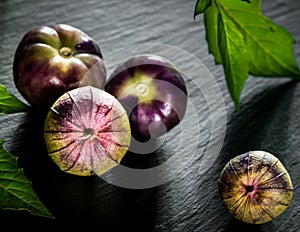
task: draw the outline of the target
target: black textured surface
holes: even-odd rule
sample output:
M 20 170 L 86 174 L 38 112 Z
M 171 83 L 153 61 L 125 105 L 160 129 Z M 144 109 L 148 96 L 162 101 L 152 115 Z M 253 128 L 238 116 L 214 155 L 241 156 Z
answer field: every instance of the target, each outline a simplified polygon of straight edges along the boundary
M 41 200 L 57 218 L 53 220 L 37 217 L 24 212 L 0 211 L 0 228 L 21 229 L 35 231 L 58 231 L 62 229 L 70 231 L 84 230 L 91 231 L 272 231 L 300 231 L 300 179 L 299 175 L 300 165 L 300 83 L 285 79 L 249 78 L 243 91 L 240 111 L 236 111 L 228 94 L 221 65 L 216 67 L 212 56 L 208 54 L 202 15 L 193 20 L 194 1 L 169 0 L 165 1 L 151 0 L 143 1 L 137 0 L 123 1 L 117 0 L 107 1 L 79 0 L 60 1 L 54 0 L 50 1 L 0 0 L 0 83 L 5 85 L 15 95 L 22 99 L 14 86 L 12 72 L 12 63 L 15 50 L 24 33 L 36 26 L 58 23 L 65 23 L 80 28 L 96 40 L 100 46 L 104 57 L 111 52 L 129 45 L 148 43 L 168 44 L 185 50 L 191 53 L 206 65 L 222 89 L 227 111 L 227 129 L 222 151 L 210 169 L 201 176 L 197 160 L 191 163 L 185 155 L 185 147 L 175 147 L 172 137 L 166 141 L 162 150 L 156 154 L 141 156 L 131 155 L 124 160 L 125 164 L 138 167 L 154 166 L 158 163 L 162 163 L 169 155 L 168 150 L 176 149 L 182 153 L 182 160 L 188 166 L 171 181 L 160 186 L 148 189 L 133 190 L 114 186 L 96 177 L 77 177 L 60 172 L 46 155 L 41 132 L 42 121 L 33 112 L 4 116 L 0 117 L 1 139 L 7 140 L 6 147 L 11 153 L 20 157 L 19 161 Z M 247 225 L 232 218 L 222 203 L 218 192 L 217 178 L 225 163 L 234 156 L 253 149 L 267 150 L 277 156 L 289 171 L 295 188 L 293 200 L 288 210 L 273 221 L 262 225 Z M 296 40 L 295 53 L 299 64 L 300 58 L 300 1 L 285 0 L 263 1 L 263 11 L 270 18 L 290 31 Z M 191 101 L 195 105 L 202 128 L 202 134 L 209 130 L 209 125 L 207 107 L 200 92 L 188 83 Z M 206 146 L 205 135 L 198 147 L 200 153 Z M 187 126 L 192 128 L 194 123 L 191 116 L 187 115 Z

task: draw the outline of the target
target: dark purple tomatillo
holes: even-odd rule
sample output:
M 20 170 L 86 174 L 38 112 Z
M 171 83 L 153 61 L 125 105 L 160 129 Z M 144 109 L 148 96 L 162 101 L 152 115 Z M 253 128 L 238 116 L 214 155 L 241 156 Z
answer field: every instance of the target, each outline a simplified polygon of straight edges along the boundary
M 44 108 L 48 109 L 57 98 L 67 91 L 82 86 L 90 85 L 100 88 L 104 87 L 106 80 L 106 72 L 99 47 L 88 35 L 78 29 L 68 25 L 61 24 L 50 26 L 41 26 L 33 29 L 26 33 L 19 44 L 15 54 L 13 66 L 14 79 L 16 86 L 25 99 L 32 105 L 39 108 Z
M 114 96 L 119 100 L 126 110 L 129 116 L 132 134 L 136 140 L 143 141 L 158 137 L 166 133 L 178 124 L 185 114 L 187 102 L 187 92 L 185 83 L 179 71 L 167 60 L 159 56 L 158 55 L 143 55 L 131 58 L 124 63 L 118 66 L 111 75 L 105 87 L 106 91 Z

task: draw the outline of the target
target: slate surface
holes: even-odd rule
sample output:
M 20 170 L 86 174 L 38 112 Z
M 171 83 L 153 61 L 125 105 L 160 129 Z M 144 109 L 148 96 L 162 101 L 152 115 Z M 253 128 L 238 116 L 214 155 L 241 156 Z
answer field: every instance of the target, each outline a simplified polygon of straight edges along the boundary
M 91 231 L 273 231 L 300 231 L 300 179 L 299 174 L 300 162 L 300 84 L 286 79 L 249 78 L 245 86 L 241 102 L 242 107 L 240 111 L 235 110 L 226 88 L 222 67 L 214 65 L 213 57 L 208 54 L 202 15 L 193 20 L 194 1 L 169 0 L 165 1 L 150 0 L 144 1 L 135 0 L 125 1 L 114 0 L 110 1 L 77 0 L 61 1 L 54 0 L 50 1 L 0 0 L 0 32 L 0 82 L 22 100 L 13 83 L 12 68 L 13 56 L 17 45 L 24 33 L 36 26 L 58 23 L 65 23 L 80 28 L 96 40 L 101 47 L 104 57 L 108 57 L 110 61 L 119 62 L 118 57 L 110 54 L 119 49 L 137 44 L 154 43 L 173 46 L 193 55 L 204 64 L 217 82 L 223 96 L 209 99 L 211 103 L 209 108 L 206 98 L 207 94 L 214 94 L 215 88 L 210 88 L 205 82 L 200 88 L 195 83 L 193 77 L 187 80 L 190 98 L 190 109 L 196 109 L 185 116 L 185 128 L 177 128 L 167 136 L 162 146 L 153 153 L 139 156 L 132 153 L 124 158 L 123 164 L 134 168 L 149 168 L 165 162 L 172 156 L 180 154 L 173 166 L 176 171 L 173 179 L 159 186 L 146 189 L 131 189 L 119 187 L 109 183 L 98 177 L 89 177 L 85 178 L 68 175 L 58 171 L 46 154 L 41 133 L 42 120 L 33 112 L 0 117 L 1 139 L 7 140 L 6 147 L 11 153 L 20 157 L 19 161 L 41 200 L 57 218 L 53 220 L 33 216 L 25 212 L 0 211 L 0 226 L 4 228 L 8 227 L 12 231 L 19 229 L 35 231 L 58 231 L 62 229 L 70 231 L 86 230 Z M 295 187 L 293 200 L 289 208 L 274 221 L 261 225 L 247 225 L 232 218 L 220 200 L 217 185 L 217 178 L 224 165 L 231 157 L 253 149 L 265 150 L 277 155 L 289 171 Z M 299 64 L 300 56 L 300 2 L 289 0 L 263 1 L 263 11 L 270 18 L 290 31 L 296 40 L 295 53 Z M 203 155 L 210 157 L 205 152 L 212 138 L 211 144 L 218 148 L 221 140 L 222 149 L 216 157 L 208 158 L 208 170 L 203 171 Z M 174 58 L 187 73 L 193 66 L 189 56 L 181 58 L 175 55 Z M 224 128 L 216 127 L 220 131 L 211 137 L 214 117 L 221 120 L 217 125 L 222 126 L 222 121 L 226 122 L 226 134 L 223 144 Z M 177 133 L 180 129 L 189 132 L 188 139 L 182 139 L 179 144 Z M 191 144 L 196 143 L 196 152 L 190 153 Z M 226 116 L 222 108 L 222 98 L 226 107 Z

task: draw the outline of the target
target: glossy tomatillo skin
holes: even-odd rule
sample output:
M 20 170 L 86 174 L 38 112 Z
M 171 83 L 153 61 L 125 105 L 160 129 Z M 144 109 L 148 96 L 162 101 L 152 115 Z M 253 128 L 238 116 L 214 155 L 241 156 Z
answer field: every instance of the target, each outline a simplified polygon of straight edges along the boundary
M 138 140 L 147 140 L 161 136 L 170 130 L 178 124 L 185 114 L 187 102 L 187 92 L 184 80 L 178 70 L 167 60 L 160 56 L 150 54 L 146 54 L 131 58 L 124 63 L 118 66 L 111 75 L 104 89 L 117 98 L 125 108 L 129 116 L 133 136 Z
M 25 34 L 18 46 L 15 54 L 13 66 L 14 79 L 16 86 L 25 99 L 32 105 L 36 107 L 49 109 L 57 98 L 67 91 L 82 86 L 91 85 L 103 89 L 106 81 L 106 70 L 102 59 L 102 55 L 98 46 L 93 39 L 83 32 L 78 29 L 68 25 L 60 24 L 51 26 L 41 26 L 33 29 Z
M 131 134 L 129 120 L 125 110 L 122 106 L 113 96 L 102 90 L 90 86 L 86 86 L 71 90 L 62 95 L 52 106 L 46 118 L 44 129 L 44 137 L 49 155 L 62 171 L 77 175 L 85 176 L 94 174 L 101 175 L 112 168 L 119 164 L 121 160 L 127 151 L 130 144 Z
M 256 224 L 261 224 L 273 220 L 287 209 L 292 199 L 293 189 L 291 179 L 287 171 L 280 161 L 273 155 L 267 152 L 261 151 L 251 151 L 244 154 L 237 156 L 229 161 L 223 169 L 219 178 L 219 187 L 222 198 L 230 213 L 239 220 L 249 223 Z

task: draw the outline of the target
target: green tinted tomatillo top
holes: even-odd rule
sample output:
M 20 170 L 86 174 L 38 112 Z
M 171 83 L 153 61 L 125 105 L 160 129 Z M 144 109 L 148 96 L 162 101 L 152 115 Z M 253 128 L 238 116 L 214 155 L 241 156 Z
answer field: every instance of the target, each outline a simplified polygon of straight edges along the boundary
M 69 58 L 73 56 L 73 52 L 71 48 L 67 47 L 62 47 L 61 49 L 60 47 L 59 54 L 64 58 Z
M 26 100 L 33 106 L 41 110 L 46 112 L 56 100 L 64 93 L 69 90 L 83 86 L 92 86 L 103 89 L 106 81 L 106 70 L 104 65 L 100 48 L 94 40 L 82 31 L 69 25 L 61 24 L 36 27 L 26 33 L 18 45 L 14 58 L 13 69 L 14 81 L 17 88 Z
M 152 79 L 152 78 L 145 75 L 139 74 L 135 74 L 133 78 L 127 81 L 123 88 L 119 97 L 123 95 L 133 95 L 137 97 L 138 97 L 139 101 L 141 101 L 145 102 L 153 100 L 157 94 L 157 92 L 155 84 L 155 79 Z

